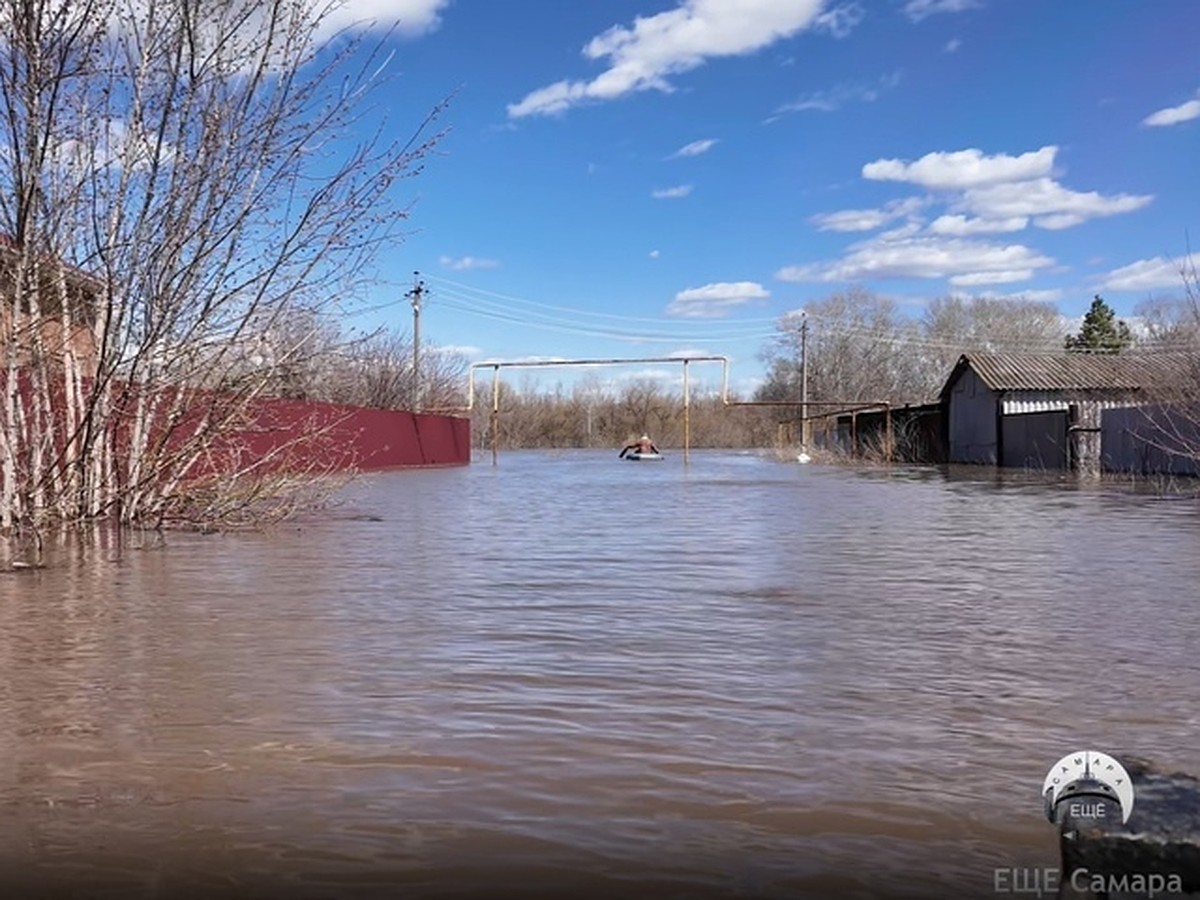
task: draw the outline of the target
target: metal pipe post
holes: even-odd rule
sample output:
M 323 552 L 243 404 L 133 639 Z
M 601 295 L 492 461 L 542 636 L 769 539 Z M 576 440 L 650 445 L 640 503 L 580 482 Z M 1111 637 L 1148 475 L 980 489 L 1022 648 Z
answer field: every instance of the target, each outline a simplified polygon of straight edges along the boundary
M 684 358 L 683 365 L 684 439 L 684 461 L 686 465 L 689 461 L 690 445 L 690 405 L 689 382 L 689 361 Z
M 807 454 L 809 438 L 808 400 L 808 372 L 807 349 L 808 325 L 806 312 L 802 312 L 801 339 L 801 451 Z
M 497 465 L 498 457 L 499 400 L 499 388 L 500 382 L 499 378 L 500 368 L 497 364 L 494 368 L 492 398 L 491 428 L 492 436 L 492 462 L 493 466 Z

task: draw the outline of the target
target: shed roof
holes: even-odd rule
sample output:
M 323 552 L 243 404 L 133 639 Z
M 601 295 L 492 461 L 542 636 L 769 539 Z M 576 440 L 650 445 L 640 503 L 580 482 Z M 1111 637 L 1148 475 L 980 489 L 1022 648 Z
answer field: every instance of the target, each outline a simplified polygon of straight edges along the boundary
M 1177 384 L 1186 377 L 1195 378 L 1200 372 L 1200 361 L 1188 354 L 1144 353 L 1104 354 L 1074 353 L 1048 354 L 1022 353 L 969 353 L 961 356 L 941 392 L 942 399 L 948 397 L 956 381 L 970 367 L 992 391 L 1104 392 L 1108 393 L 1129 392 Z

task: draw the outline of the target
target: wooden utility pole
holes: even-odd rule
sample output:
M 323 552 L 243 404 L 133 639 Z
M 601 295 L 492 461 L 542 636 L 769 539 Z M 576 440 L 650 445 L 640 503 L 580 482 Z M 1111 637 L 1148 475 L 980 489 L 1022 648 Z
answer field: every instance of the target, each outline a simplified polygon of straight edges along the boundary
M 414 286 L 406 295 L 411 301 L 413 312 L 413 381 L 411 407 L 414 412 L 420 411 L 421 386 L 420 361 L 420 322 L 421 300 L 425 290 L 424 284 L 419 278 L 419 272 L 414 271 Z

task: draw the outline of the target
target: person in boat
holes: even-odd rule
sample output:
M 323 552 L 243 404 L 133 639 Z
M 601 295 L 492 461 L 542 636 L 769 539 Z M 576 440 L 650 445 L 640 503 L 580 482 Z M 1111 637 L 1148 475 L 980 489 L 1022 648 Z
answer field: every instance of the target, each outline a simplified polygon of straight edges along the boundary
M 621 452 L 619 458 L 623 458 L 629 453 L 634 452 L 642 454 L 658 454 L 659 450 L 653 443 L 647 434 L 643 434 L 637 441 L 624 447 Z

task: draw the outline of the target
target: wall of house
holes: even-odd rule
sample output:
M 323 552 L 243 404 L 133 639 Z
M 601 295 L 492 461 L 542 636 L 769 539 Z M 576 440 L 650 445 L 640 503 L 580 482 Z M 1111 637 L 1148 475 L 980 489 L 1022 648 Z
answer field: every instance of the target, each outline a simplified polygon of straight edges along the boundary
M 43 318 L 39 323 L 41 349 L 55 362 L 61 362 L 67 354 L 73 355 L 82 374 L 89 375 L 95 373 L 98 354 L 96 336 L 91 326 L 75 325 L 68 331 L 61 320 L 54 318 Z M 14 334 L 14 339 L 10 347 L 0 346 L 0 365 L 7 366 L 7 353 L 11 346 L 16 348 L 16 365 L 20 367 L 29 365 L 35 343 L 33 329 L 27 314 L 18 313 L 14 323 L 11 308 L 6 305 L 0 309 L 0 334 Z
M 1104 409 L 1101 415 L 1101 465 L 1104 471 L 1123 474 L 1200 476 L 1200 409 L 1189 411 L 1169 411 L 1128 407 L 1119 409 Z
M 947 430 L 949 446 L 949 463 L 997 464 L 997 431 L 996 426 L 998 398 L 995 392 L 991 391 L 975 372 L 968 368 L 964 370 L 955 383 L 948 399 L 947 412 Z
M 1067 436 L 1068 415 L 1066 411 L 1048 411 L 1003 416 L 1001 420 L 1002 434 L 1002 466 L 1017 468 L 1057 470 L 1067 468 L 1069 464 L 1069 448 Z

